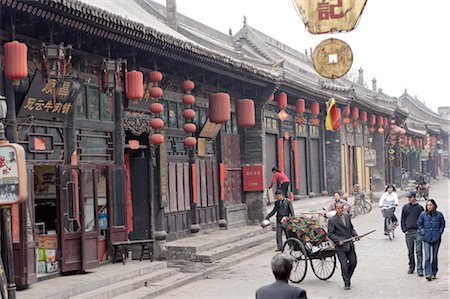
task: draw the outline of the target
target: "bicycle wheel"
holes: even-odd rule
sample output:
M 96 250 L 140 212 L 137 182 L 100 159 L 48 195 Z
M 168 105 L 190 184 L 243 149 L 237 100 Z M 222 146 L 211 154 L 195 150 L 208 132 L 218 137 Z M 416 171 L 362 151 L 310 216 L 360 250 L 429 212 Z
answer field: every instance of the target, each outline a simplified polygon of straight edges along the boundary
M 366 200 L 365 200 L 363 201 L 362 202 L 362 211 L 364 214 L 368 213 L 372 210 L 372 206 L 370 202 Z
M 387 231 L 389 239 L 392 240 L 394 237 L 394 232 L 392 220 L 390 218 L 386 218 L 387 226 Z
M 289 280 L 296 283 L 300 282 L 305 278 L 307 270 L 307 260 L 308 260 L 307 256 L 306 251 L 303 244 L 298 239 L 294 238 L 290 238 L 284 243 L 283 247 L 282 252 L 291 255 L 295 260 L 293 264 Z
M 337 256 L 333 255 L 332 256 L 320 258 L 321 259 L 317 258 L 310 259 L 310 263 L 313 271 L 317 278 L 321 280 L 326 280 L 332 277 L 336 268 L 336 257 Z

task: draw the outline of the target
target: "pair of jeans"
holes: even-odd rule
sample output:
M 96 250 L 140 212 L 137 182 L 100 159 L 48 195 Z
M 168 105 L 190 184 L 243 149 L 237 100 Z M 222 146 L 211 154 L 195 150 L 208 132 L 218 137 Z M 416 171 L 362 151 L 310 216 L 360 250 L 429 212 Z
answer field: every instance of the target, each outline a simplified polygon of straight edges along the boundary
M 415 251 L 417 259 L 417 273 L 419 274 L 423 273 L 423 266 L 422 243 L 422 239 L 420 234 L 417 230 L 410 230 L 406 231 L 405 236 L 407 246 L 408 250 L 409 264 L 409 268 L 410 270 L 414 270 L 416 265 L 415 260 L 414 251 Z
M 285 198 L 289 198 L 288 195 L 288 191 L 290 183 L 291 182 L 285 182 L 281 184 L 280 188 L 283 192 Z
M 285 231 L 283 227 L 280 223 L 277 223 L 276 230 L 276 236 L 277 250 L 282 250 L 283 241 L 282 240 L 283 233 L 285 233 Z
M 342 277 L 344 281 L 345 286 L 350 286 L 350 281 L 356 267 L 357 263 L 357 258 L 356 253 L 354 249 L 353 244 L 351 244 L 351 248 L 349 251 L 345 251 L 337 250 L 336 251 L 339 261 L 341 265 L 341 271 Z
M 427 276 L 431 276 L 429 275 L 435 276 L 438 270 L 438 253 L 441 240 L 437 240 L 439 241 L 431 242 L 425 242 L 424 240 L 423 244 L 425 255 L 425 275 Z
M 391 207 L 393 208 L 388 209 L 392 211 L 392 215 L 391 220 L 394 224 L 395 223 L 398 221 L 394 213 L 395 213 L 395 207 Z M 385 218 L 384 225 L 384 232 L 386 233 L 388 229 L 387 228 L 387 218 Z

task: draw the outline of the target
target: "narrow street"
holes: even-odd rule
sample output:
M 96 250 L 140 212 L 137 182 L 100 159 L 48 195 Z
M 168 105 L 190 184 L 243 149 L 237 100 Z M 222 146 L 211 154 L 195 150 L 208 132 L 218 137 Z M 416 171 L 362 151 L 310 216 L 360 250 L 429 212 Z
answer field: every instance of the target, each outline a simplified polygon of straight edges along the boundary
M 344 290 L 339 265 L 334 275 L 327 281 L 322 281 L 316 278 L 308 264 L 308 272 L 305 279 L 298 285 L 307 290 L 308 298 L 448 298 L 449 271 L 448 260 L 449 228 L 445 230 L 439 253 L 439 270 L 436 281 L 429 282 L 415 273 L 411 275 L 407 274 L 408 267 L 407 252 L 404 235 L 400 229 L 396 229 L 396 238 L 392 241 L 383 235 L 381 212 L 375 207 L 370 214 L 360 216 L 353 220 L 356 230 L 361 234 L 376 228 L 377 231 L 355 244 L 358 257 L 358 265 L 352 280 L 352 288 L 349 292 Z M 273 277 L 270 267 L 270 262 L 273 252 L 267 252 L 235 266 L 226 269 L 221 273 L 197 282 L 185 286 L 158 297 L 158 299 L 167 298 L 254 298 L 255 291 L 259 286 L 273 282 Z M 430 193 L 439 205 L 438 209 L 445 214 L 448 228 L 449 214 L 448 206 L 449 200 L 449 180 L 442 180 L 432 186 Z M 403 197 L 395 214 L 400 217 L 401 208 L 408 200 Z M 420 202 L 423 206 L 425 202 Z

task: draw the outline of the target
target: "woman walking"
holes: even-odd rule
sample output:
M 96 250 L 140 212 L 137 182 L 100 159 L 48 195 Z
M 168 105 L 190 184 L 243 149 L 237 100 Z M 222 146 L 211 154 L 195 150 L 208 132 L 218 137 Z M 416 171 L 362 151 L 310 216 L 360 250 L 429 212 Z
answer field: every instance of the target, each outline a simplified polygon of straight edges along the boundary
M 438 252 L 441 241 L 441 237 L 445 227 L 445 222 L 443 214 L 437 210 L 437 205 L 434 199 L 429 199 L 427 202 L 425 211 L 421 213 L 417 221 L 420 233 L 422 237 L 425 254 L 425 271 L 426 279 L 429 281 L 436 278 L 436 274 L 438 270 Z

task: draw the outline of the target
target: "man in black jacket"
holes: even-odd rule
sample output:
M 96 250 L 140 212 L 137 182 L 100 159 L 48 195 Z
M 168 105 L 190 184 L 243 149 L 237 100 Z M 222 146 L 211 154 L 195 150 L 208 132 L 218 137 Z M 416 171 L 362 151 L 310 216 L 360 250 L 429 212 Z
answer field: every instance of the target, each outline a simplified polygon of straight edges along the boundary
M 347 213 L 344 213 L 344 205 L 338 201 L 335 208 L 337 214 L 330 218 L 328 222 L 328 236 L 335 244 L 336 252 L 341 265 L 342 276 L 344 281 L 344 286 L 345 290 L 349 290 L 351 286 L 351 279 L 357 264 L 357 258 L 353 241 L 343 242 L 344 240 L 358 236 L 353 227 L 350 217 Z
M 276 280 L 276 282 L 259 288 L 256 292 L 256 299 L 272 299 L 276 298 L 289 299 L 307 299 L 307 295 L 305 290 L 299 287 L 293 285 L 289 285 L 289 277 L 293 267 L 294 258 L 287 254 L 283 253 L 278 253 L 272 258 L 271 263 L 271 268 Z
M 278 214 L 276 215 L 277 219 L 276 234 L 277 247 L 276 251 L 282 251 L 282 238 L 283 228 L 281 224 L 282 218 L 287 216 L 289 217 L 294 216 L 294 210 L 292 204 L 288 198 L 285 198 L 282 190 L 277 190 L 275 194 L 277 200 L 276 200 L 272 211 L 268 214 L 266 218 L 267 220 L 271 217 L 276 213 Z
M 401 220 L 401 228 L 405 235 L 406 242 L 408 250 L 409 264 L 409 269 L 407 273 L 410 274 L 414 273 L 415 265 L 414 249 L 416 249 L 417 265 L 417 272 L 418 276 L 423 276 L 422 241 L 420 233 L 418 232 L 418 228 L 417 221 L 419 216 L 424 209 L 421 205 L 417 203 L 416 198 L 416 192 L 412 191 L 407 194 L 409 203 L 405 204 L 402 209 Z

